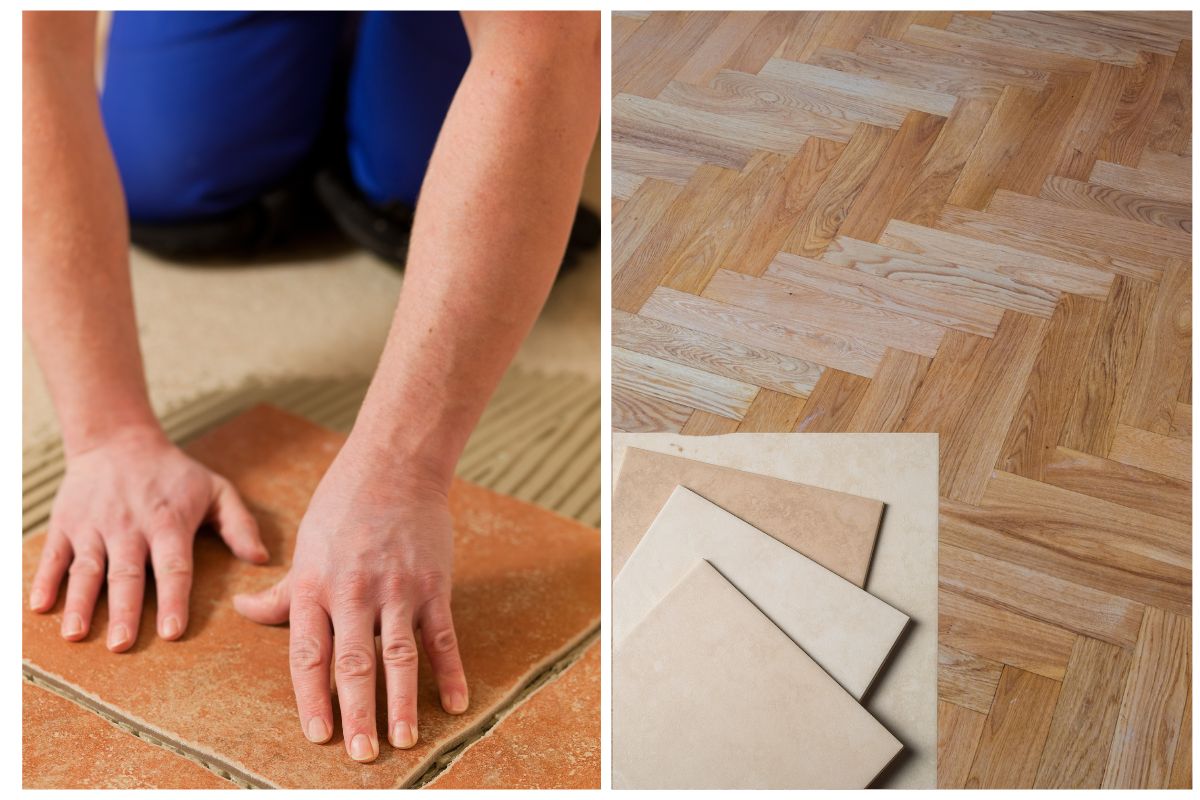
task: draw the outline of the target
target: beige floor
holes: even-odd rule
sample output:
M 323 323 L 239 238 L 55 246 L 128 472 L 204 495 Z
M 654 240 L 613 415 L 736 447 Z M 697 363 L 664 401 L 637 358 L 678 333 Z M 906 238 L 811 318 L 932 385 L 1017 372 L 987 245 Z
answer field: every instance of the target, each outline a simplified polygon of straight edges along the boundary
M 179 266 L 134 250 L 131 260 L 136 304 L 151 400 L 159 413 L 191 398 L 217 390 L 237 388 L 249 380 L 261 381 L 370 375 L 377 361 L 403 280 L 401 273 L 364 252 L 352 250 L 329 257 L 212 269 Z M 560 277 L 531 335 L 520 350 L 515 363 L 527 369 L 575 373 L 593 380 L 599 379 L 600 257 L 598 249 Z M 23 364 L 23 433 L 26 447 L 57 437 L 57 424 L 42 377 L 26 340 Z M 599 209 L 598 151 L 593 153 L 583 194 L 588 206 Z

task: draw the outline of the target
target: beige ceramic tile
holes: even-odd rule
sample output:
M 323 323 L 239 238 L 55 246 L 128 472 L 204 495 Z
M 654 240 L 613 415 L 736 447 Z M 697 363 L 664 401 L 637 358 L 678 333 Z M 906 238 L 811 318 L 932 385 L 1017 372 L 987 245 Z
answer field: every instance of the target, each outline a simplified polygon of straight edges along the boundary
M 906 625 L 907 616 L 684 487 L 676 487 L 613 585 L 613 616 L 614 642 L 619 646 L 627 635 L 693 566 L 698 559 L 707 560 L 850 694 L 862 698 Z
M 936 781 L 937 549 L 937 436 L 932 434 L 740 434 L 694 437 L 672 434 L 614 434 L 613 468 L 617 471 L 626 448 L 631 446 L 881 500 L 887 505 L 865 589 L 911 617 L 910 627 L 865 701 L 865 707 L 905 744 L 905 750 L 876 783 L 891 788 L 934 788 Z
M 616 649 L 614 658 L 613 781 L 615 788 L 864 788 L 900 750 L 902 745 L 711 566 L 700 560 Z
M 630 447 L 625 457 L 613 489 L 612 570 L 616 576 L 676 486 L 686 487 L 860 587 L 866 580 L 884 505 L 877 500 L 846 494 Z

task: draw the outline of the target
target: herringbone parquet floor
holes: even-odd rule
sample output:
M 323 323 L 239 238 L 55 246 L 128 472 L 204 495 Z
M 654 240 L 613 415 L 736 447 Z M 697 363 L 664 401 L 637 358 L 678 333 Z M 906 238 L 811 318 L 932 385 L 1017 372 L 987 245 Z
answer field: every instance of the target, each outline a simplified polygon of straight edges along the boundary
M 1191 785 L 1191 514 L 1190 510 L 1191 22 L 1187 12 L 617 13 L 613 21 L 613 421 L 618 429 L 711 433 L 737 431 L 936 431 L 941 441 L 939 784 L 950 787 L 1158 787 Z

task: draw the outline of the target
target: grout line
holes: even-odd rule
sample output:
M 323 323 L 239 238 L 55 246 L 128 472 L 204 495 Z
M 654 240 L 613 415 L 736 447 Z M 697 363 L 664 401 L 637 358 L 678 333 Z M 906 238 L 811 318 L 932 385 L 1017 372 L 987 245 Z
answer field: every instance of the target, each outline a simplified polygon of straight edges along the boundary
M 496 711 L 489 722 L 477 729 L 474 734 L 439 756 L 425 773 L 404 788 L 413 789 L 422 789 L 453 767 L 454 763 L 476 743 L 490 734 L 492 730 L 509 716 L 524 705 L 526 700 L 559 677 L 568 669 L 580 660 L 588 648 L 600 639 L 600 628 L 597 624 L 583 639 L 563 656 L 536 676 L 503 707 Z

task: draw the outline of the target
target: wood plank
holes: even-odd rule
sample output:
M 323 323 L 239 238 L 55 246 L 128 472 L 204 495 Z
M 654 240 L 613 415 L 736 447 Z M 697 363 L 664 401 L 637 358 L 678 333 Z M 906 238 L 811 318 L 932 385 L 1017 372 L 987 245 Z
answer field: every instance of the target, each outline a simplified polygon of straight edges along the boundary
M 686 435 L 718 435 L 736 432 L 740 421 L 701 410 L 695 410 L 679 432 Z
M 1011 667 L 1005 667 L 1002 673 L 991 712 L 987 718 L 966 783 L 966 788 L 1031 788 L 1035 780 L 1041 751 L 1047 736 L 1060 687 L 1057 681 Z
M 1106 139 L 1121 100 L 1125 85 L 1131 76 L 1131 70 L 1126 67 L 1100 63 L 1091 71 L 1080 102 L 1071 117 L 1057 149 L 1057 160 L 1052 171 L 1056 175 L 1071 179 L 1086 180 Z
M 638 24 L 619 46 L 613 44 L 611 94 L 616 95 L 632 82 L 639 79 L 640 73 L 647 68 L 647 60 L 669 43 L 672 37 L 687 20 L 687 12 L 666 12 L 655 14 L 651 14 L 638 19 Z
M 611 392 L 612 408 L 612 425 L 615 430 L 631 432 L 679 432 L 692 413 L 692 409 L 682 405 L 647 396 L 635 391 L 614 387 Z
M 867 36 L 856 50 L 857 54 L 893 61 L 902 60 L 925 66 L 932 71 L 953 70 L 980 82 L 994 86 L 996 96 L 1004 86 L 1015 86 L 1037 90 L 1044 88 L 1049 75 L 1047 71 L 1022 64 L 1005 64 L 961 50 L 947 51 L 914 43 L 908 40 L 900 41 L 902 37 L 890 38 Z M 961 98 L 959 92 L 949 92 Z
M 1039 196 L 1060 205 L 1073 208 L 1118 216 L 1155 225 L 1189 235 L 1192 233 L 1192 217 L 1190 203 L 1185 203 L 1161 200 L 1088 182 L 1055 176 L 1049 176 L 1040 190 Z
M 1191 446 L 1190 442 L 1124 425 L 1117 425 L 1109 457 L 1121 463 L 1160 474 L 1179 481 L 1191 482 Z
M 957 96 L 960 103 L 966 98 L 994 103 L 1004 87 L 965 69 L 933 65 L 922 61 L 866 55 L 861 46 L 854 52 L 822 47 L 808 60 L 810 64 L 870 79 L 921 90 Z M 889 43 L 902 44 L 881 40 Z
M 1191 268 L 1177 261 L 1165 268 L 1163 281 L 1158 285 L 1153 307 L 1150 313 L 1130 381 L 1121 400 L 1120 419 L 1122 424 L 1165 435 L 1170 433 L 1179 390 L 1187 376 L 1191 349 Z
M 1043 101 L 1042 92 L 1010 86 L 1004 89 L 971 153 L 960 172 L 948 202 L 959 206 L 982 209 L 1000 184 L 1006 168 L 1017 158 L 1023 138 L 1034 126 L 1037 113 Z
M 713 80 L 713 88 L 731 95 L 743 97 L 741 104 L 749 104 L 751 99 L 774 113 L 782 123 L 790 111 L 803 112 L 816 118 L 825 118 L 825 123 L 813 124 L 814 135 L 822 127 L 838 132 L 838 138 L 844 140 L 849 137 L 842 134 L 847 124 L 864 123 L 890 128 L 899 128 L 908 113 L 902 108 L 881 105 L 827 86 L 805 84 L 761 74 L 756 75 L 732 71 L 722 71 Z
M 976 598 L 1001 608 L 1069 630 L 1129 647 L 1136 640 L 1144 606 L 1136 602 L 1057 577 L 1042 569 L 1056 566 L 1031 558 L 1023 559 L 1034 566 L 1007 559 L 1022 559 L 1020 540 L 988 530 L 976 517 L 985 516 L 975 508 L 973 514 L 964 510 L 971 507 L 944 501 L 939 549 L 939 583 L 944 588 Z
M 1043 480 L 1047 460 L 1059 442 L 1085 360 L 1089 344 L 1095 335 L 1103 312 L 1103 303 L 1075 295 L 1065 295 L 1055 308 L 1038 354 L 1025 386 L 1023 395 L 1013 415 L 996 464 L 997 468 L 1035 480 Z
M 779 11 L 770 11 L 765 13 L 751 33 L 742 44 L 725 62 L 725 69 L 757 74 L 788 38 L 800 15 L 793 12 Z
M 939 640 L 938 655 L 938 699 L 985 715 L 989 712 L 1004 664 L 943 644 Z
M 696 330 L 752 347 L 757 347 L 866 377 L 873 375 L 885 349 L 857 339 L 828 333 L 812 321 L 799 319 L 785 320 L 662 287 L 654 291 L 640 315 Z
M 686 406 L 737 419 L 743 418 L 758 390 L 755 386 L 654 357 L 614 347 L 612 353 L 612 386 L 640 393 L 681 406 Z
M 802 413 L 806 399 L 766 389 L 761 389 L 738 427 L 738 432 L 786 432 L 791 431 Z
M 1049 452 L 1040 480 L 1057 487 L 1111 502 L 1186 524 L 1191 523 L 1191 485 L 1189 481 L 1177 479 L 1108 459 L 1060 447 Z
M 1034 785 L 1046 789 L 1099 789 L 1103 777 L 1131 659 L 1128 651 L 1114 645 L 1087 637 L 1077 637 L 1060 693 Z
M 947 294 L 916 287 L 856 268 L 863 261 L 875 258 L 890 259 L 889 251 L 869 244 L 862 248 L 856 248 L 857 242 L 838 237 L 824 254 L 828 262 L 835 262 L 841 266 L 787 253 L 779 253 L 766 270 L 764 277 L 787 284 L 816 290 L 851 301 L 892 311 L 963 332 L 988 337 L 993 335 L 1002 315 L 1002 310 L 995 306 L 974 302 Z
M 964 789 L 968 773 L 975 754 L 985 721 L 985 715 L 947 702 L 938 702 L 937 785 L 939 789 Z
M 681 190 L 679 186 L 660 180 L 646 180 L 633 194 L 620 212 L 619 224 L 612 225 L 612 261 L 614 270 L 620 270 L 643 243 L 660 218 L 678 197 Z
M 773 194 L 765 201 L 753 220 L 747 225 L 726 254 L 723 266 L 748 275 L 761 276 L 783 245 L 800 218 L 809 205 L 845 147 L 842 143 L 814 137 L 806 141 L 799 152 L 789 163 Z
M 1009 310 L 1042 317 L 1050 317 L 1059 295 L 1053 290 L 1030 283 L 1017 276 L 984 270 L 923 254 L 888 246 L 839 237 L 835 239 L 821 257 L 821 261 L 838 267 L 849 268 L 914 289 L 951 297 L 975 305 L 988 305 L 1000 310 Z
M 650 98 L 657 95 L 726 17 L 726 13 L 700 12 L 661 12 L 650 15 L 619 50 L 614 58 L 613 94 L 622 93 Z M 663 17 L 660 26 L 654 24 Z
M 813 111 L 813 103 L 807 103 L 789 93 L 786 84 L 778 92 L 772 88 L 780 82 L 740 73 L 723 72 L 710 86 L 699 86 L 673 81 L 664 88 L 654 101 L 690 114 L 702 115 L 705 120 L 723 116 L 727 121 L 720 129 L 724 138 L 749 146 L 756 141 L 763 148 L 787 154 L 793 153 L 806 137 L 815 136 L 842 142 L 848 141 L 857 128 L 858 121 L 845 113 L 838 113 L 836 105 Z
M 804 319 L 818 325 L 827 332 L 877 345 L 881 350 L 890 346 L 928 356 L 935 354 L 944 332 L 940 326 L 887 310 L 850 301 L 815 290 L 748 276 L 726 270 L 718 270 L 706 286 L 702 296 L 713 300 L 786 320 Z
M 833 239 L 855 199 L 865 184 L 874 166 L 886 151 L 894 134 L 892 130 L 870 125 L 860 125 L 793 229 L 782 248 L 788 252 L 813 257 L 818 256 Z
M 611 187 L 613 197 L 628 200 L 645 179 L 641 176 L 635 175 L 619 170 L 613 170 L 611 174 Z
M 809 395 L 823 370 L 818 364 L 676 325 L 658 320 L 634 315 L 615 309 L 612 313 L 612 346 L 663 359 L 742 382 L 801 397 Z
M 1071 120 L 1084 99 L 1090 75 L 1069 72 L 1052 74 L 1045 89 L 1039 94 L 1039 101 L 1034 114 L 1035 125 L 1020 139 L 1014 157 L 1006 162 L 995 186 L 1024 194 L 1035 194 L 1047 176 L 1054 172 L 1058 154 L 1072 131 Z
M 849 95 L 874 102 L 881 106 L 906 110 L 914 110 L 945 117 L 949 115 L 955 106 L 956 98 L 952 95 L 910 88 L 794 61 L 776 58 L 769 61 L 759 74 L 800 84 L 834 89 Z M 837 48 L 838 43 L 826 42 L 825 46 Z M 853 47 L 843 47 L 839 49 L 853 49 Z
M 643 20 L 636 18 L 614 13 L 611 17 L 611 47 L 614 54 L 620 48 L 637 29 Z
M 618 170 L 642 177 L 664 181 L 683 186 L 690 180 L 702 162 L 700 159 L 651 150 L 633 143 L 622 141 L 614 141 L 611 146 L 611 156 L 614 171 Z
M 706 86 L 734 53 L 738 52 L 745 41 L 763 19 L 765 12 L 741 11 L 727 14 L 705 39 L 695 48 L 679 71 L 674 74 L 674 80 L 699 86 Z
M 1168 787 L 1172 789 L 1192 789 L 1192 694 L 1189 689 L 1188 697 L 1185 706 L 1184 718 L 1181 724 L 1179 738 L 1176 745 Z
M 1011 420 L 1016 412 L 1045 334 L 1045 322 L 1039 319 L 1007 311 L 996 333 L 984 351 L 975 380 L 967 386 L 959 386 L 961 412 L 953 424 L 939 427 L 939 476 L 940 494 L 947 498 L 976 504 L 982 497 L 990 475 L 1002 448 Z
M 1190 174 L 1169 176 L 1148 173 L 1140 169 L 1099 160 L 1095 164 L 1089 177 L 1089 181 L 1119 190 L 1141 194 L 1157 199 L 1171 202 L 1191 203 L 1191 189 Z
M 844 432 L 848 430 L 854 415 L 866 392 L 870 381 L 863 377 L 836 369 L 826 369 L 806 402 L 800 418 L 793 429 L 797 432 L 822 433 Z
M 1102 270 L 1019 250 L 1003 245 L 980 241 L 941 230 L 914 225 L 900 220 L 892 220 L 879 243 L 898 249 L 965 266 L 978 270 L 1010 277 L 1018 281 L 1061 293 L 1069 293 L 1101 299 L 1107 298 L 1113 275 Z
M 789 162 L 788 157 L 762 152 L 748 166 L 746 172 L 733 182 L 724 197 L 716 198 L 703 229 L 673 255 L 661 285 L 695 294 L 701 293 L 715 271 L 722 265 L 744 231 L 760 214 L 760 210 L 771 202 L 780 178 L 784 174 Z
M 999 663 L 1020 668 L 1056 680 L 1062 680 L 1067 673 L 1068 664 L 1077 636 L 1072 632 L 952 591 L 942 590 L 939 594 L 939 619 L 938 640 L 940 644 Z
M 945 118 L 914 111 L 907 116 L 882 157 L 878 160 L 838 230 L 839 235 L 867 241 L 876 241 L 884 230 L 896 209 L 904 199 L 913 179 L 917 176 L 922 160 L 933 145 L 945 122 Z
M 1008 11 L 1004 15 L 1026 20 L 1033 23 L 1047 26 L 1051 28 L 1071 31 L 1078 35 L 1102 41 L 1115 41 L 1127 44 L 1136 49 L 1171 54 L 1177 48 L 1181 37 L 1179 33 L 1166 31 L 1153 23 L 1147 24 L 1149 15 L 1137 11 L 1119 18 L 1091 12 Z
M 1086 59 L 1127 66 L 1135 65 L 1139 51 L 1135 46 L 1122 42 L 1081 35 L 1062 28 L 1052 28 L 1042 23 L 1013 16 L 1001 11 L 985 21 L 958 13 L 947 27 L 947 31 L 974 38 L 979 38 L 1029 47 L 1080 59 Z
M 1066 418 L 1060 443 L 1065 447 L 1107 457 L 1115 436 L 1120 412 L 1120 403 L 1132 379 L 1138 353 L 1154 299 L 1154 285 L 1117 275 L 1096 335 L 1085 359 L 1085 366 Z
M 980 371 L 990 343 L 987 339 L 950 330 L 944 338 L 938 353 L 932 360 L 926 375 L 905 412 L 900 432 L 939 432 L 952 430 L 963 414 L 964 387 L 973 385 Z
M 885 433 L 898 431 L 909 403 L 928 370 L 930 359 L 924 356 L 899 349 L 887 348 L 876 372 L 847 427 L 847 431 L 860 432 Z
M 1153 113 L 1159 102 L 1167 82 L 1173 59 L 1171 54 L 1147 52 L 1138 52 L 1130 77 L 1125 83 L 1120 100 L 1105 139 L 1098 152 L 1099 160 L 1130 166 L 1137 165 L 1150 138 Z
M 1191 628 L 1189 619 L 1150 607 L 1146 612 L 1121 704 L 1116 730 L 1102 784 L 1102 788 L 1166 788 L 1185 711 L 1190 681 Z
M 1172 421 L 1169 435 L 1173 437 L 1189 441 L 1191 440 L 1192 419 L 1192 407 L 1190 404 L 1177 402 L 1175 406 L 1175 410 L 1172 416 Z
M 1003 65 L 1021 67 L 1049 72 L 1063 71 L 1088 72 L 1092 67 L 1093 61 L 1040 48 L 1023 46 L 919 25 L 912 25 L 902 37 L 904 41 L 942 51 L 965 55 Z
M 1161 99 L 1151 118 L 1148 146 L 1157 150 L 1186 155 L 1191 153 L 1191 63 L 1192 41 L 1186 38 L 1180 45 L 1173 62 Z
M 989 100 L 966 99 L 958 102 L 942 129 L 941 133 L 915 175 L 905 196 L 897 206 L 893 217 L 918 225 L 928 226 L 935 220 L 954 189 L 960 174 L 992 114 L 995 103 Z

